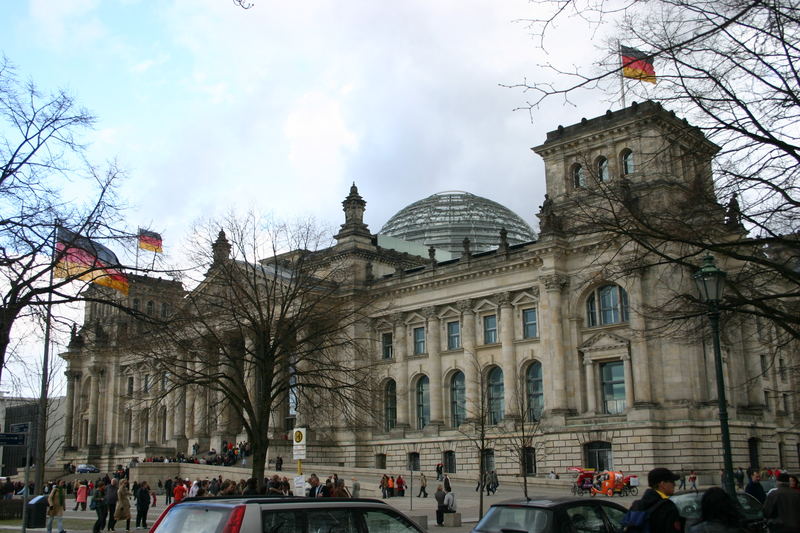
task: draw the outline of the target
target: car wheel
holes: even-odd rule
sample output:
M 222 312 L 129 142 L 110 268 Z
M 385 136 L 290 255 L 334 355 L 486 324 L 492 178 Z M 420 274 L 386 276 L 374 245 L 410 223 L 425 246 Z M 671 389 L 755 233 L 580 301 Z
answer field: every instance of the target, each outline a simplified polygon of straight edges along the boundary
M 637 496 L 639 491 L 638 492 L 638 487 L 631 487 L 630 490 L 630 494 L 633 496 Z

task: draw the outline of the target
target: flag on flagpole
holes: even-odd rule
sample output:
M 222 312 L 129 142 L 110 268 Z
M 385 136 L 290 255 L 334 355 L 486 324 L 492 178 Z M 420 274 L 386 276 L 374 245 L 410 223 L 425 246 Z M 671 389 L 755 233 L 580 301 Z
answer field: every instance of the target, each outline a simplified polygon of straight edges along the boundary
M 622 65 L 622 73 L 623 77 L 632 78 L 651 83 L 656 83 L 656 76 L 653 64 L 653 57 L 639 50 L 625 46 L 620 46 L 620 53 Z
M 162 242 L 162 238 L 160 234 L 152 231 L 146 230 L 140 228 L 138 232 L 138 247 L 147 250 L 157 253 L 163 253 Z
M 53 275 L 60 278 L 75 277 L 115 289 L 124 294 L 128 294 L 129 284 L 127 276 L 120 269 L 120 264 L 115 254 L 108 248 L 88 238 L 84 237 L 60 226 L 57 231 L 56 248 L 56 256 L 58 261 L 55 266 Z

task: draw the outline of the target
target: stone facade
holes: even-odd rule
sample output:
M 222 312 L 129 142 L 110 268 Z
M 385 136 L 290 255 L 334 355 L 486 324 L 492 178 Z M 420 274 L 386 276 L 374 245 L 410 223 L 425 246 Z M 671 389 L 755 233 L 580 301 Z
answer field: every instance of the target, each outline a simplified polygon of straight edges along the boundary
M 687 187 L 703 175 L 700 186 L 711 187 L 711 160 L 718 148 L 682 121 L 650 102 L 550 132 L 545 143 L 533 149 L 546 163 L 547 196 L 540 210 L 541 234 L 537 241 L 511 245 L 500 235 L 496 251 L 472 253 L 467 242 L 460 258 L 441 262 L 381 248 L 362 220 L 366 204 L 354 186 L 343 203 L 346 216 L 334 246 L 323 253 L 349 267 L 352 286 L 366 291 L 383 305 L 360 328 L 370 340 L 365 347 L 374 360 L 375 408 L 366 427 L 309 427 L 309 456 L 314 462 L 402 470 L 412 461 L 429 471 L 440 461 L 455 472 L 478 471 L 477 428 L 484 421 L 491 452 L 486 458 L 500 474 L 518 475 L 524 468 L 513 448 L 522 427 L 538 424 L 538 434 L 530 445 L 528 471 L 564 471 L 571 466 L 611 467 L 641 473 L 656 466 L 717 472 L 722 464 L 712 350 L 702 335 L 678 329 L 664 333 L 661 321 L 645 311 L 676 290 L 694 291 L 690 274 L 673 266 L 653 267 L 610 280 L 608 265 L 634 259 L 624 248 L 614 248 L 603 232 L 575 231 L 576 196 L 588 185 L 580 168 L 596 168 L 600 179 L 620 179 L 649 192 L 647 199 L 669 208 L 672 190 L 664 176 L 686 175 Z M 85 323 L 66 353 L 69 381 L 65 459 L 112 464 L 123 458 L 189 451 L 193 445 L 218 448 L 222 439 L 243 438 L 231 425 L 232 418 L 217 415 L 207 391 L 192 387 L 160 397 L 160 378 L 147 374 L 146 361 L 131 360 L 117 342 L 137 326 L 129 317 L 95 303 L 87 309 Z M 730 323 L 722 335 L 735 466 L 764 465 L 800 468 L 800 435 L 797 424 L 796 377 L 780 369 L 798 356 L 793 350 L 775 348 L 766 328 L 756 323 Z M 141 277 L 133 278 L 128 305 L 150 314 L 178 305 L 184 290 L 177 283 Z M 274 416 L 275 455 L 290 455 L 284 439 L 293 417 Z M 766 353 L 782 363 L 762 367 Z M 149 397 L 148 408 L 131 409 Z

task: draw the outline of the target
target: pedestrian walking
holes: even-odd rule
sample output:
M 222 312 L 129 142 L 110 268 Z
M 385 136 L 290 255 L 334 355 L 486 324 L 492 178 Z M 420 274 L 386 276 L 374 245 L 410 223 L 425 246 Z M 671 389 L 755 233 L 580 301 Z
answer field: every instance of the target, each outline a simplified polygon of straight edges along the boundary
M 79 505 L 82 511 L 86 511 L 87 502 L 89 491 L 88 487 L 85 480 L 81 481 L 76 491 L 76 501 L 75 506 L 73 510 L 77 512 Z
M 53 522 L 57 521 L 59 533 L 64 533 L 63 524 L 63 518 L 65 507 L 66 488 L 63 480 L 59 480 L 58 484 L 53 488 L 48 496 L 48 510 L 47 514 L 48 516 L 47 533 L 52 533 Z
M 105 502 L 106 490 L 105 482 L 101 480 L 97 484 L 92 494 L 92 500 L 90 507 L 95 510 L 98 517 L 93 527 L 93 533 L 101 533 L 106 526 L 107 506 Z
M 766 499 L 763 509 L 765 518 L 767 518 L 771 533 L 787 533 L 800 531 L 800 492 L 790 487 L 790 478 L 787 473 L 783 472 L 777 476 L 776 485 L 776 489 L 770 492 Z
M 110 484 L 106 486 L 105 499 L 107 514 L 107 528 L 109 531 L 113 531 L 115 527 L 116 521 L 114 517 L 118 500 L 118 484 L 119 482 L 117 478 L 110 479 Z
M 417 496 L 419 498 L 421 494 L 425 498 L 429 497 L 426 489 L 427 485 L 427 480 L 425 475 L 421 471 L 420 476 L 420 489 Z
M 147 515 L 150 505 L 150 494 L 149 484 L 145 481 L 143 481 L 135 497 L 137 510 L 136 521 L 136 528 L 142 527 L 142 528 L 147 529 Z
M 446 493 L 444 490 L 442 485 L 439 485 L 434 495 L 435 501 L 437 502 L 436 515 L 436 526 L 443 526 L 443 517 L 445 509 L 444 498 L 445 500 Z
M 123 478 L 120 484 L 117 494 L 117 504 L 114 513 L 114 525 L 118 521 L 125 520 L 126 526 L 126 531 L 130 531 L 131 512 L 130 491 L 128 487 L 128 480 Z M 113 524 L 109 529 L 114 530 Z

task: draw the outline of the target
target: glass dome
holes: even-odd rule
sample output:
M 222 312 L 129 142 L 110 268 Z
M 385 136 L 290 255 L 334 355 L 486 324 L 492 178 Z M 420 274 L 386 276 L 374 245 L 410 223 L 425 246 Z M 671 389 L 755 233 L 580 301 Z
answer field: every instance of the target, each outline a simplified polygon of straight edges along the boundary
M 470 239 L 472 252 L 490 251 L 497 248 L 500 242 L 499 232 L 504 227 L 507 232 L 507 238 L 510 245 L 531 241 L 535 239 L 535 234 L 528 224 L 520 217 L 502 205 L 485 198 L 461 191 L 448 191 L 435 194 L 407 206 L 394 214 L 378 233 L 452 252 L 458 256 L 463 249 L 463 241 L 466 236 Z

